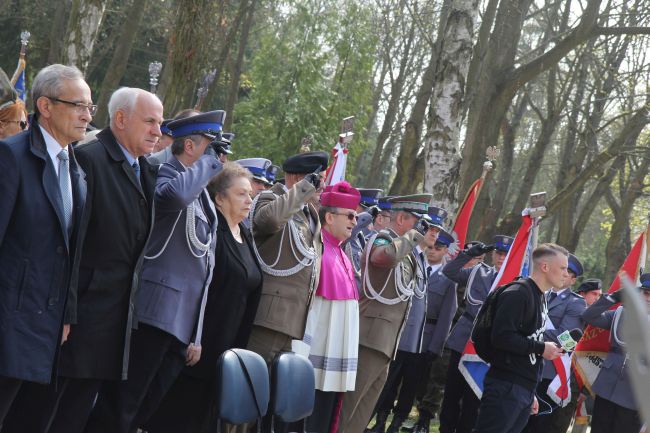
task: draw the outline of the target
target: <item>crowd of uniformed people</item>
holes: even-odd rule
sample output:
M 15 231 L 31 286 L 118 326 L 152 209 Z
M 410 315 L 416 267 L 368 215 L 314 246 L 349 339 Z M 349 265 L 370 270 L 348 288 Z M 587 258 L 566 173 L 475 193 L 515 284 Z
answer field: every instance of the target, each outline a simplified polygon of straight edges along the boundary
M 234 347 L 260 354 L 269 365 L 280 352 L 289 351 L 308 357 L 315 371 L 315 406 L 305 425 L 306 432 L 397 433 L 402 428 L 427 433 L 436 418 L 441 432 L 567 432 L 581 389 L 571 373 L 572 401 L 558 405 L 545 393 L 556 374 L 553 359 L 558 358 L 557 334 L 589 324 L 612 330 L 612 350 L 594 387 L 592 432 L 639 432 L 641 424 L 625 370 L 624 342 L 616 327 L 623 308 L 611 310 L 621 296 L 601 296 L 601 281 L 585 277 L 581 260 L 557 245 L 543 243 L 533 255 L 535 267 L 529 286 L 544 326 L 528 353 L 504 350 L 504 361 L 489 370 L 482 402 L 459 371 L 459 363 L 478 313 L 514 240 L 499 234 L 490 245 L 469 241 L 453 259 L 448 249 L 456 242 L 448 227 L 448 210 L 430 205 L 431 194 L 384 197 L 381 190 L 356 188 L 345 182 L 323 186 L 330 157 L 324 152 L 305 152 L 288 157 L 279 167 L 263 157 L 231 161 L 233 135 L 222 130 L 226 112 L 182 110 L 173 119 L 163 119 L 163 105 L 156 95 L 138 88 L 118 88 L 108 101 L 109 127 L 88 133 L 96 108 L 83 75 L 74 67 L 51 65 L 38 72 L 32 85 L 33 115 L 11 91 L 4 91 L 0 111 L 0 419 L 3 433 L 55 433 L 215 432 L 215 365 L 223 352 Z M 524 339 L 529 337 L 497 320 L 494 328 Z M 519 413 L 499 392 L 521 397 Z M 415 403 L 419 417 L 414 426 L 405 425 Z M 503 309 L 518 305 L 519 294 L 510 294 Z M 650 277 L 645 277 L 641 289 L 650 295 Z M 276 431 L 295 431 L 293 425 L 275 425 Z M 230 427 L 242 431 L 255 426 Z

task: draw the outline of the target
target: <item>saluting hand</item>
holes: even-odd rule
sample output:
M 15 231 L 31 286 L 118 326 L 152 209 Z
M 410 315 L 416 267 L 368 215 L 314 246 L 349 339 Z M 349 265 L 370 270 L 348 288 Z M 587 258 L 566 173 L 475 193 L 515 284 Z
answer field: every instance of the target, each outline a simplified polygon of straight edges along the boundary
M 186 365 L 188 366 L 192 366 L 196 364 L 200 360 L 201 354 L 201 346 L 194 345 L 194 343 L 190 343 L 190 344 L 187 349 L 186 354 Z

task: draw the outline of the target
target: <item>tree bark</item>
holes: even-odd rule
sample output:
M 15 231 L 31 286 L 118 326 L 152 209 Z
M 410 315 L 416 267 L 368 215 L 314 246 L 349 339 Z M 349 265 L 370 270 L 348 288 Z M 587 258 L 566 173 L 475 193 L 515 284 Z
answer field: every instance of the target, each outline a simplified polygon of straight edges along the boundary
M 257 3 L 258 0 L 252 0 L 248 7 L 241 31 L 237 56 L 232 65 L 230 73 L 230 81 L 227 101 L 225 107 L 227 114 L 224 127 L 225 130 L 230 130 L 234 120 L 234 107 L 237 101 L 239 91 L 240 77 L 245 53 L 248 43 L 248 38 L 253 24 L 253 20 Z
M 456 208 L 456 181 L 458 173 L 459 160 L 457 151 L 462 117 L 465 86 L 471 58 L 475 22 L 478 11 L 478 0 L 453 0 L 450 6 L 448 17 L 444 26 L 440 33 L 442 37 L 435 75 L 434 87 L 425 139 L 424 184 L 424 191 L 433 194 L 433 202 L 450 211 Z M 481 175 L 481 170 L 475 176 Z
M 65 37 L 66 19 L 70 15 L 71 4 L 71 0 L 61 0 L 58 4 L 50 30 L 49 39 L 50 46 L 49 47 L 47 59 L 48 64 L 52 64 L 60 62 L 61 60 L 63 48 L 63 41 Z
M 81 71 L 85 73 L 89 61 L 91 57 L 95 41 L 101 25 L 108 0 L 73 0 L 71 11 L 67 26 L 66 37 L 64 45 L 64 63 L 77 66 Z
M 98 112 L 94 119 L 95 126 L 106 125 L 108 120 L 108 111 L 107 107 L 110 96 L 113 90 L 117 88 L 126 70 L 132 47 L 145 11 L 147 0 L 133 0 L 127 11 L 125 20 L 119 32 L 119 38 L 109 65 L 101 85 L 99 93 L 98 107 Z

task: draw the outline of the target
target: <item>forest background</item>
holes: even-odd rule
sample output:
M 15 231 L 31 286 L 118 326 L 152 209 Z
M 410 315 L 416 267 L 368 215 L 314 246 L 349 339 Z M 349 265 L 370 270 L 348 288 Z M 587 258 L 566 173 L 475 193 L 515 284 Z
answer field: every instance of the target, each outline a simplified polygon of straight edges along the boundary
M 235 132 L 234 157 L 267 157 L 280 166 L 283 159 L 299 150 L 302 137 L 312 137 L 312 150 L 332 150 L 343 117 L 355 116 L 355 135 L 349 151 L 348 178 L 355 186 L 383 188 L 386 194 L 433 193 L 435 204 L 449 209 L 451 218 L 472 182 L 480 176 L 488 146 L 500 149 L 474 212 L 469 238 L 487 241 L 495 234 L 515 234 L 530 192 L 546 191 L 548 213 L 540 228 L 540 240 L 558 242 L 577 254 L 586 266 L 586 277 L 599 277 L 609 284 L 637 236 L 647 227 L 650 210 L 650 80 L 650 0 L 74 0 L 0 0 L 0 65 L 10 76 L 16 67 L 22 30 L 31 32 L 27 55 L 27 88 L 39 68 L 57 62 L 76 65 L 85 73 L 99 107 L 95 125 L 105 127 L 109 93 L 121 86 L 149 87 L 149 63 L 159 61 L 163 66 L 156 92 L 164 102 L 166 118 L 183 108 L 199 105 L 202 110 L 221 109 L 228 111 L 225 130 Z

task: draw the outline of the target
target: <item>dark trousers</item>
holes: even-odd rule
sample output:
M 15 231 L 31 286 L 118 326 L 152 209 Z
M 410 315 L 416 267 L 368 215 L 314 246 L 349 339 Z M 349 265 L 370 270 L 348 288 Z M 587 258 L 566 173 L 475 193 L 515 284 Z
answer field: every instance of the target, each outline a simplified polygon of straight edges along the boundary
M 306 433 L 330 433 L 333 421 L 336 419 L 336 415 L 337 404 L 341 394 L 337 392 L 324 392 L 316 389 L 315 394 L 314 408 L 312 414 L 306 419 Z
M 208 379 L 200 379 L 182 373 L 174 383 L 154 413 L 144 424 L 144 429 L 149 433 L 199 433 L 210 432 L 209 427 L 216 425 L 214 417 L 214 409 L 216 394 L 216 386 L 214 382 Z M 216 432 L 216 428 L 211 430 Z
M 480 401 L 474 392 L 470 387 L 458 368 L 458 365 L 462 354 L 451 349 L 440 413 L 440 433 L 468 433 L 472 431 L 477 418 Z
M 591 433 L 637 433 L 640 431 L 641 423 L 638 412 L 634 410 L 625 408 L 609 400 L 603 398 L 597 395 L 595 399 L 591 424 Z
M 181 372 L 185 364 L 186 345 L 170 334 L 152 326 L 141 324 L 139 328 L 132 333 L 129 361 L 129 375 L 128 380 L 115 383 L 108 387 L 102 387 L 96 403 L 86 426 L 85 433 L 135 433 L 140 425 L 144 424 L 160 402 L 171 385 Z
M 566 433 L 567 430 L 575 413 L 579 391 L 578 384 L 572 373 L 570 377 L 571 397 L 569 402 L 565 407 L 561 407 L 553 402 L 547 393 L 548 387 L 551 382 L 551 379 L 543 379 L 537 387 L 537 393 L 539 404 L 539 414 L 531 416 L 523 432 L 526 433 Z
M 22 380 L 3 376 L 0 376 L 0 426 L 2 426 L 5 418 L 7 415 L 11 407 L 13 402 L 19 391 L 23 382 Z
M 484 388 L 476 424 L 472 433 L 521 433 L 529 418 L 535 393 L 534 389 L 528 390 L 521 385 L 487 376 L 484 381 Z
M 423 415 L 432 418 L 439 413 L 449 364 L 450 350 L 445 350 L 442 356 L 434 359 L 429 365 L 428 371 L 424 377 L 428 378 L 427 382 L 421 381 L 422 385 L 416 397 L 419 399 L 418 410 L 421 416 Z
M 406 419 L 412 408 L 416 392 L 419 385 L 423 378 L 422 372 L 425 368 L 427 359 L 425 354 L 412 353 L 398 350 L 395 359 L 390 363 L 387 379 L 376 406 L 376 412 L 389 412 L 393 410 L 395 417 L 400 417 Z M 397 396 L 397 403 L 395 406 L 395 400 Z

